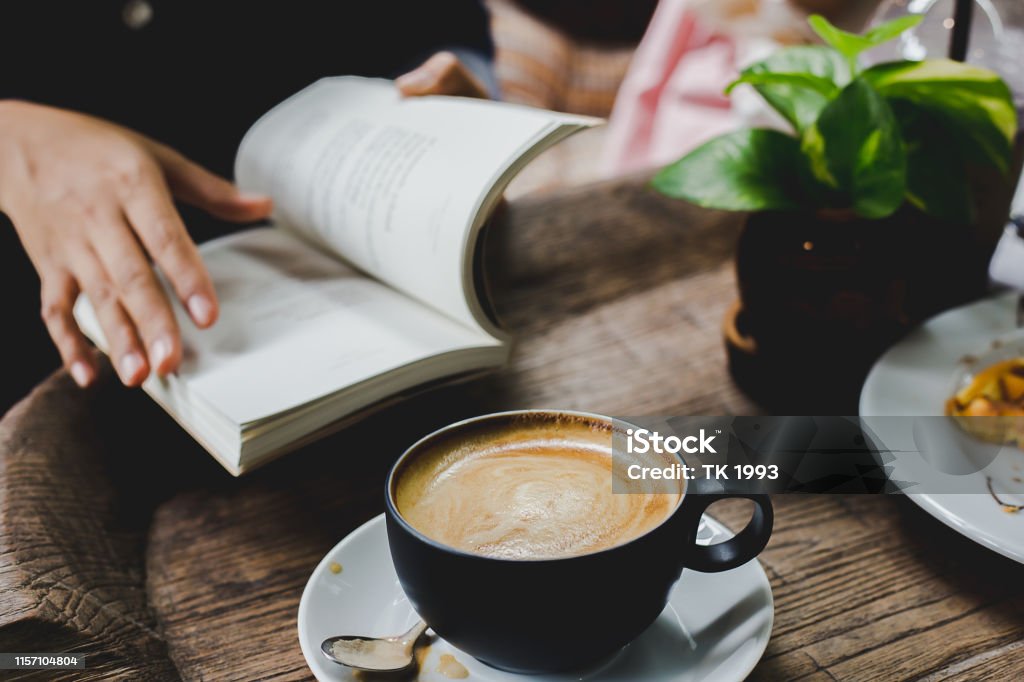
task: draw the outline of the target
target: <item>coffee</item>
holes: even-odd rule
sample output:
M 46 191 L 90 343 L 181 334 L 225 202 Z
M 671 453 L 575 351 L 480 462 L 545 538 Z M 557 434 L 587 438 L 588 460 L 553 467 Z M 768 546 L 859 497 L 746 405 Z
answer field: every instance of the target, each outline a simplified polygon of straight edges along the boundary
M 717 482 L 699 478 L 675 482 L 630 479 L 631 464 L 665 467 L 679 461 L 675 456 L 631 458 L 627 453 L 628 424 L 605 417 L 549 410 L 531 410 L 485 415 L 447 426 L 414 443 L 393 465 L 385 487 L 388 545 L 400 585 L 415 610 L 439 636 L 462 651 L 494 667 L 520 673 L 547 673 L 586 669 L 609 657 L 645 630 L 663 613 L 669 594 L 685 568 L 705 572 L 728 571 L 756 557 L 770 538 L 773 515 L 767 496 L 749 496 L 756 504 L 751 520 L 733 538 L 708 546 L 697 542 L 700 519 L 709 504 L 736 496 L 721 492 Z
M 673 493 L 636 491 L 628 494 L 612 492 L 613 477 L 618 475 L 613 467 L 611 423 L 588 417 L 563 416 L 553 421 L 527 420 L 484 432 L 463 434 L 433 444 L 405 464 L 395 486 L 395 504 L 402 517 L 427 537 L 465 552 L 507 559 L 544 559 L 583 555 L 625 543 L 658 526 L 674 512 L 682 497 L 682 490 Z

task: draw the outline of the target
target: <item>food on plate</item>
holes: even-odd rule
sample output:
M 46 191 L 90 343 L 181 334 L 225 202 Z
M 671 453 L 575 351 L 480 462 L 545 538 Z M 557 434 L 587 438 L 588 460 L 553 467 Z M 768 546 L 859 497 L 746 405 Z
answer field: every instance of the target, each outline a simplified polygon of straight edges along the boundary
M 946 414 L 950 416 L 967 432 L 989 442 L 1024 446 L 1024 357 L 1016 357 L 993 364 L 974 375 L 969 384 L 959 391 L 946 402 Z

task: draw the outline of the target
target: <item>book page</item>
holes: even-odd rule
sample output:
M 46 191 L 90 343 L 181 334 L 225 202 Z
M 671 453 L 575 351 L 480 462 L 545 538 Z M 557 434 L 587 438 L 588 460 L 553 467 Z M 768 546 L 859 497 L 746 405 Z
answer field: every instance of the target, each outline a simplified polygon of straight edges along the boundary
M 179 371 L 167 380 L 185 383 L 188 394 L 196 396 L 236 424 L 243 425 L 301 406 L 325 395 L 432 356 L 470 348 L 499 345 L 481 332 L 469 329 L 324 254 L 282 229 L 258 228 L 205 243 L 200 249 L 220 300 L 220 317 L 214 326 L 206 330 L 197 329 L 177 302 L 175 310 L 186 351 Z M 83 329 L 103 347 L 98 326 L 84 296 L 75 310 Z
M 401 98 L 391 81 L 344 77 L 321 80 L 279 105 L 253 126 L 241 145 L 236 164 L 236 178 L 243 189 L 267 193 L 275 199 L 275 220 L 322 244 L 362 270 L 467 324 L 477 326 L 480 320 L 467 299 L 466 280 L 471 264 L 474 222 L 492 190 L 518 158 L 562 126 L 582 126 L 595 120 L 493 102 L 451 97 Z

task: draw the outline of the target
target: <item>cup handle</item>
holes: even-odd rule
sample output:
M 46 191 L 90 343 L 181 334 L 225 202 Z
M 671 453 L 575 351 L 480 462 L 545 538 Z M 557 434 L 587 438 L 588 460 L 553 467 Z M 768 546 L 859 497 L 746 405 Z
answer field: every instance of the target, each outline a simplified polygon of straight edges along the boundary
M 717 484 L 707 479 L 693 479 L 688 482 L 689 488 L 685 498 L 686 512 L 689 516 L 688 525 L 694 543 L 686 557 L 685 567 L 702 572 L 710 573 L 730 570 L 744 564 L 758 555 L 767 544 L 772 532 L 774 515 L 769 495 L 720 492 L 713 491 Z M 749 499 L 755 503 L 754 513 L 746 526 L 733 537 L 725 541 L 709 545 L 696 544 L 696 538 L 701 518 L 708 507 L 715 502 L 734 498 Z

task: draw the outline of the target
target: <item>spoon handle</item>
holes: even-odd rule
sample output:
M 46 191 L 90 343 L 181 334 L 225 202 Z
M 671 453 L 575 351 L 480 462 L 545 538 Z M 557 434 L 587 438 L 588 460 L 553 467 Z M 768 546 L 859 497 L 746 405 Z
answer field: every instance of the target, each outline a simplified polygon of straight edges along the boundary
M 399 637 L 399 640 L 404 647 L 411 649 L 417 640 L 421 637 L 428 627 L 428 625 L 425 621 L 420 620 L 408 631 Z

